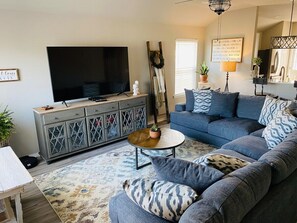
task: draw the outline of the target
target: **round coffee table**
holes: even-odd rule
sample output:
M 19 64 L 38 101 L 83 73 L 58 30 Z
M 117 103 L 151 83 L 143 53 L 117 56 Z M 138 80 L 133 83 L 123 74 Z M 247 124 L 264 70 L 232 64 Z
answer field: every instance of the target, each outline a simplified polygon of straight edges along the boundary
M 139 166 L 138 161 L 138 152 L 140 149 L 140 153 L 145 156 L 150 156 L 143 151 L 144 150 L 164 150 L 171 149 L 172 153 L 166 156 L 171 156 L 175 157 L 175 148 L 180 145 L 185 141 L 185 136 L 180 132 L 172 129 L 166 128 L 161 128 L 161 134 L 160 138 L 155 138 L 157 139 L 150 138 L 149 133 L 150 128 L 146 128 L 144 129 L 138 130 L 132 133 L 128 136 L 128 141 L 131 145 L 135 147 L 135 162 L 136 168 L 137 170 L 141 168 L 150 164 L 150 162 Z

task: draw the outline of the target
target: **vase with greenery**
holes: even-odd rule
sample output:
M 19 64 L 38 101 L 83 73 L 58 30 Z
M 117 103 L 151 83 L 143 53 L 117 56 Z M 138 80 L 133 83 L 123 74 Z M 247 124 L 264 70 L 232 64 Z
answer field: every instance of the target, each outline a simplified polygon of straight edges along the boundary
M 200 82 L 207 83 L 209 68 L 206 64 L 205 61 L 200 65 L 200 72 L 199 70 L 200 76 Z
M 13 112 L 9 111 L 6 106 L 4 110 L 1 112 L 0 113 L 0 147 L 6 146 L 8 145 L 11 134 L 13 132 L 14 126 L 13 122 L 12 115 Z
M 157 124 L 153 124 L 151 128 L 150 129 L 149 133 L 151 138 L 159 138 L 161 135 L 161 131 Z
M 252 61 L 254 65 L 253 72 L 255 77 L 259 77 L 260 73 L 260 64 L 262 63 L 262 59 L 259 57 L 254 57 Z

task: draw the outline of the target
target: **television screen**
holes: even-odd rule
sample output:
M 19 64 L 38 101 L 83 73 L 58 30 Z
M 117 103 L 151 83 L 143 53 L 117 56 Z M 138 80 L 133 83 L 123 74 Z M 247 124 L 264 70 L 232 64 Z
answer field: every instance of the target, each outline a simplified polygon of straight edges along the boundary
M 128 56 L 128 47 L 47 47 L 48 58 L 54 99 L 55 102 L 82 98 L 90 98 L 105 95 L 125 92 L 130 90 Z

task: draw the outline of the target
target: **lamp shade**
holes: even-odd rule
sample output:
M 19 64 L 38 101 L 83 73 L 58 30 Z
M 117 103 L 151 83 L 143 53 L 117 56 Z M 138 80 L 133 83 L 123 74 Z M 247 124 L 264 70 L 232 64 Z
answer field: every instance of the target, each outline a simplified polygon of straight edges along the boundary
M 221 62 L 220 66 L 220 70 L 226 72 L 235 72 L 236 70 L 236 62 L 230 61 L 223 61 L 225 62 Z

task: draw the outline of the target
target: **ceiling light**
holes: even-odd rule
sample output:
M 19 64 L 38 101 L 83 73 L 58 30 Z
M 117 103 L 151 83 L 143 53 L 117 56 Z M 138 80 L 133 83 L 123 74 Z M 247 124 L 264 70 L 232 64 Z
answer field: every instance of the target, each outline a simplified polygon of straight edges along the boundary
M 289 35 L 287 36 L 277 36 L 271 37 L 271 48 L 274 49 L 296 49 L 297 47 L 297 36 L 292 36 L 291 34 L 293 22 L 292 23 L 294 8 L 294 0 L 292 2 L 291 14 L 289 31 Z
M 229 9 L 231 5 L 231 0 L 209 0 L 209 8 L 213 11 L 219 15 L 221 15 L 221 14 Z

